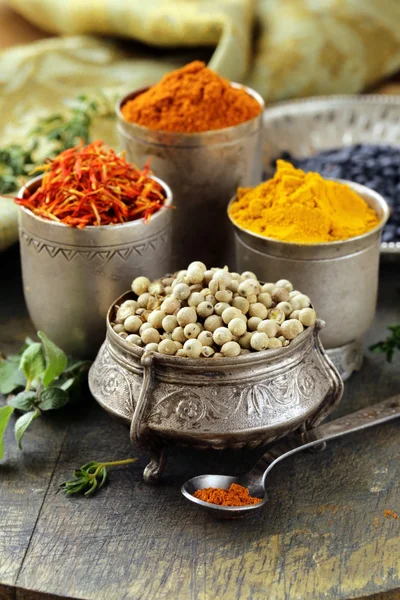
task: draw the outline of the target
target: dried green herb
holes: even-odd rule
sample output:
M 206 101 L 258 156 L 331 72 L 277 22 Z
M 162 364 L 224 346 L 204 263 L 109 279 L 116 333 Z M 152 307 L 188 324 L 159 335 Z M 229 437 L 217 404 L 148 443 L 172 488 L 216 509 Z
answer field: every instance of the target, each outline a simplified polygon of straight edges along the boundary
M 396 350 L 400 350 L 400 324 L 398 324 L 387 327 L 390 332 L 386 339 L 374 344 L 370 346 L 370 350 L 374 352 L 386 354 L 386 359 L 389 363 L 392 362 L 393 357 Z
M 123 465 L 130 464 L 136 461 L 136 458 L 132 458 L 119 461 L 103 462 L 92 461 L 73 471 L 74 479 L 65 482 L 60 485 L 60 487 L 67 495 L 82 494 L 87 497 L 91 496 L 106 483 L 108 476 L 107 467 L 113 467 Z

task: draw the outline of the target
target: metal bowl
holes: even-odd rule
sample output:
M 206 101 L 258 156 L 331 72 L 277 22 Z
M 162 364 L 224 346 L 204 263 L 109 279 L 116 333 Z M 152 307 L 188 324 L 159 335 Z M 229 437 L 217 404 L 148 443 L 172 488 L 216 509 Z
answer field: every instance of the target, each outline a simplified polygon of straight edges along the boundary
M 349 95 L 320 97 L 281 103 L 266 110 L 263 117 L 264 130 L 263 137 L 263 164 L 268 176 L 272 173 L 271 161 L 277 158 L 283 151 L 287 151 L 297 157 L 305 157 L 330 148 L 347 146 L 359 143 L 374 144 L 384 144 L 400 146 L 400 98 L 395 96 L 375 95 Z M 382 242 L 380 248 L 384 256 L 400 256 L 400 242 Z
M 304 331 L 286 348 L 253 353 L 233 358 L 191 359 L 145 352 L 142 348 L 129 344 L 112 330 L 111 324 L 115 309 L 113 305 L 107 316 L 107 337 L 89 373 L 89 388 L 101 406 L 130 425 L 132 442 L 142 447 L 153 456 L 143 475 L 147 482 L 158 480 L 163 469 L 165 448 L 171 445 L 191 446 L 202 449 L 251 448 L 267 444 L 299 428 L 310 428 L 322 421 L 333 409 L 340 400 L 343 392 L 343 383 L 337 371 L 327 356 L 320 342 L 318 332 L 323 325 L 321 321 Z M 117 306 L 133 295 L 128 292 L 116 301 Z
M 226 219 L 226 206 L 237 188 L 256 185 L 262 181 L 262 111 L 254 118 L 235 126 L 217 130 L 194 133 L 181 133 L 158 131 L 125 121 L 121 109 L 124 103 L 149 89 L 145 88 L 128 94 L 117 103 L 116 109 L 121 147 L 126 151 L 127 159 L 142 167 L 151 156 L 153 170 L 173 188 L 175 209 L 172 219 L 173 236 L 172 247 L 172 270 L 179 270 L 183 255 L 187 263 L 200 259 L 206 264 L 227 264 L 233 269 L 233 235 Z M 252 89 L 245 87 L 246 92 L 256 99 L 263 110 L 264 104 L 262 98 Z M 244 87 L 232 82 L 233 87 Z
M 239 271 L 253 270 L 259 278 L 268 281 L 276 281 L 284 274 L 297 289 L 305 290 L 312 300 L 318 315 L 326 321 L 327 325 L 321 335 L 322 342 L 339 371 L 343 379 L 347 379 L 353 371 L 361 367 L 363 356 L 362 337 L 372 323 L 376 310 L 379 268 L 379 249 L 382 230 L 389 216 L 389 208 L 383 197 L 363 185 L 341 180 L 335 180 L 348 185 L 374 209 L 380 218 L 378 226 L 365 234 L 342 241 L 316 244 L 301 244 L 279 241 L 249 231 L 236 224 L 229 214 L 235 233 L 236 257 Z M 237 198 L 231 200 L 230 206 Z
M 111 226 L 89 226 L 81 230 L 40 218 L 24 207 L 19 207 L 19 232 L 24 294 L 30 316 L 36 328 L 43 331 L 59 346 L 69 354 L 83 358 L 94 358 L 104 338 L 105 332 L 105 317 L 111 301 L 129 287 L 134 277 L 145 273 L 155 279 L 170 269 L 169 258 L 171 239 L 171 206 L 173 200 L 171 190 L 163 181 L 153 177 L 163 188 L 166 195 L 165 206 L 153 215 L 149 223 L 139 220 Z M 18 197 L 22 198 L 27 188 L 32 192 L 40 185 L 41 176 L 30 181 L 20 190 Z

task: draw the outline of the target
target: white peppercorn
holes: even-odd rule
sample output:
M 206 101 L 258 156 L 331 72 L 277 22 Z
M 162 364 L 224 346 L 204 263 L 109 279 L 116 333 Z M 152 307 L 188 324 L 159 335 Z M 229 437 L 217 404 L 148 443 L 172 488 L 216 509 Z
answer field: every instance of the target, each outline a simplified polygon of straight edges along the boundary
M 169 314 L 170 315 L 181 308 L 181 303 L 176 297 L 171 295 L 171 296 L 166 297 L 162 303 L 160 308 L 165 314 Z
M 203 318 L 206 318 L 214 313 L 214 306 L 211 302 L 207 301 L 203 301 L 198 305 L 196 309 L 199 316 Z
M 143 322 L 140 317 L 136 316 L 129 316 L 124 322 L 124 327 L 127 332 L 132 333 L 137 333 L 142 325 L 144 323 Z
M 192 292 L 188 299 L 188 306 L 192 307 L 196 307 L 204 300 L 203 295 L 199 292 Z
M 238 309 L 231 306 L 225 309 L 222 314 L 222 319 L 226 325 L 227 324 L 233 319 L 236 318 L 243 316 L 243 313 Z
M 282 343 L 278 338 L 276 338 L 272 337 L 274 338 L 269 338 L 268 343 L 268 349 L 274 349 L 282 347 L 283 344 Z
M 209 302 L 213 307 L 215 306 L 217 302 L 214 295 L 213 294 L 209 294 L 205 296 L 204 301 Z
M 214 312 L 219 316 L 221 316 L 224 310 L 230 307 L 230 306 L 231 305 L 226 302 L 218 302 L 214 307 Z
M 131 334 L 126 337 L 126 341 L 131 344 L 136 344 L 134 345 L 142 346 L 143 344 L 142 340 L 140 336 L 136 334 Z
M 214 355 L 214 350 L 211 346 L 207 346 L 203 345 L 201 349 L 201 355 L 207 358 L 208 358 Z
M 268 311 L 267 307 L 263 304 L 259 302 L 255 302 L 255 303 L 250 304 L 248 314 L 252 317 L 258 317 L 263 320 L 267 318 Z
M 177 349 L 174 340 L 164 339 L 158 345 L 158 351 L 162 354 L 170 355 L 174 355 L 177 351 Z
M 250 332 L 256 331 L 258 327 L 259 323 L 261 323 L 262 319 L 258 317 L 251 317 L 247 322 L 247 327 Z
M 147 305 L 149 300 L 151 296 L 151 294 L 147 292 L 145 292 L 138 296 L 137 302 L 138 302 L 139 307 L 143 308 L 147 308 Z
M 304 328 L 301 322 L 296 319 L 289 319 L 281 324 L 280 330 L 285 339 L 290 340 L 294 339 L 298 335 L 302 332 Z
M 275 287 L 271 294 L 272 301 L 276 303 L 288 301 L 290 297 L 289 295 L 289 291 L 284 287 Z
M 148 288 L 150 284 L 150 280 L 147 277 L 141 276 L 134 279 L 131 286 L 133 292 L 138 296 L 146 292 L 147 292 Z
M 225 289 L 230 284 L 232 279 L 230 274 L 227 270 L 223 269 L 219 269 L 217 270 L 216 270 L 213 276 L 213 281 L 218 281 L 218 282 L 223 284 Z
M 267 283 L 263 284 L 261 289 L 262 293 L 268 293 L 271 295 L 276 286 L 274 283 Z
M 303 325 L 308 327 L 314 325 L 316 321 L 316 313 L 314 309 L 310 308 L 304 308 L 300 310 L 299 315 L 299 320 L 302 324 Z
M 285 314 L 282 310 L 277 308 L 272 308 L 274 309 L 270 309 L 268 315 L 268 319 L 275 321 L 278 325 L 279 325 L 284 322 L 285 318 Z
M 123 321 L 129 316 L 133 316 L 139 306 L 136 300 L 127 300 L 118 308 L 116 316 L 118 321 Z
M 196 323 L 188 323 L 184 328 L 184 333 L 187 339 L 188 338 L 197 338 L 200 333 L 200 328 L 198 324 Z
M 285 279 L 280 279 L 282 280 L 277 281 L 275 285 L 277 287 L 283 287 L 287 289 L 289 293 L 290 292 L 293 291 L 293 286 L 291 282 Z
M 233 293 L 237 292 L 237 291 L 240 281 L 239 281 L 232 279 L 230 284 L 229 285 L 227 289 L 233 292 Z
M 162 323 L 162 327 L 166 333 L 172 333 L 175 328 L 178 327 L 178 323 L 177 318 L 173 315 L 167 315 L 163 318 Z
M 269 338 L 268 337 L 265 333 L 261 332 L 255 332 L 252 336 L 251 341 L 250 339 L 250 344 L 253 349 L 257 351 L 261 351 L 267 349 L 268 347 L 268 342 Z
M 219 327 L 214 331 L 213 335 L 213 339 L 216 344 L 220 346 L 232 340 L 232 334 L 230 330 L 226 327 Z
M 177 341 L 174 341 L 174 343 L 176 347 L 176 349 L 177 351 L 183 348 L 183 344 Z
M 257 300 L 257 302 L 262 303 L 266 308 L 270 308 L 273 304 L 273 302 L 270 294 L 266 292 L 262 292 L 264 293 L 259 294 Z
M 239 318 L 235 318 L 228 322 L 228 327 L 231 332 L 234 336 L 241 336 L 245 334 L 247 327 L 246 323 L 241 319 Z
M 158 329 L 162 327 L 162 322 L 166 315 L 162 310 L 155 310 L 148 316 L 147 321 L 152 324 L 154 328 Z
M 282 310 L 286 316 L 290 315 L 293 311 L 293 307 L 292 307 L 291 303 L 286 301 L 287 302 L 281 302 L 276 305 L 276 308 Z
M 161 299 L 154 296 L 150 296 L 149 300 L 148 301 L 146 309 L 149 311 L 155 310 L 159 308 L 161 304 Z
M 234 341 L 232 341 L 225 343 L 221 348 L 221 354 L 226 357 L 232 357 L 239 356 L 241 351 L 241 347 L 238 343 Z
M 185 336 L 183 327 L 181 327 L 179 326 L 174 329 L 172 333 L 172 339 L 183 344 L 186 340 L 186 336 Z
M 155 281 L 148 286 L 148 292 L 153 295 L 160 295 L 164 292 L 164 288 L 163 284 L 159 281 Z
M 183 350 L 188 357 L 192 358 L 196 358 L 200 356 L 201 351 L 203 347 L 201 343 L 201 342 L 196 339 L 191 339 L 189 340 L 188 340 L 184 343 Z
M 189 286 L 185 283 L 179 283 L 173 287 L 173 296 L 177 298 L 179 300 L 185 300 L 190 296 L 191 292 Z
M 208 286 L 210 282 L 213 278 L 214 272 L 211 270 L 206 270 L 203 275 L 203 281 L 206 286 Z
M 141 326 L 139 330 L 139 334 L 141 335 L 145 330 L 150 328 L 154 328 L 152 324 L 147 322 L 144 322 Z
M 142 342 L 146 345 L 150 343 L 159 343 L 161 338 L 160 333 L 154 328 L 148 328 L 142 332 L 141 336 Z
M 238 287 L 238 292 L 241 296 L 246 297 L 256 294 L 256 295 L 259 294 L 261 289 L 258 281 L 254 279 L 246 279 L 240 283 Z
M 114 324 L 112 328 L 118 334 L 124 331 L 125 329 L 123 324 Z
M 200 283 L 203 281 L 204 275 L 204 271 L 201 267 L 194 265 L 193 265 L 188 268 L 187 273 L 187 279 L 190 284 L 195 284 Z
M 211 332 L 209 331 L 203 331 L 199 334 L 197 339 L 201 342 L 203 346 L 212 346 L 213 344 L 213 336 Z
M 299 294 L 295 296 L 290 300 L 294 310 L 301 309 L 309 307 L 311 303 L 309 297 L 303 294 Z
M 241 336 L 238 341 L 239 345 L 244 349 L 248 349 L 248 351 L 251 347 L 251 346 L 250 342 L 253 335 L 253 332 L 247 332 Z
M 216 292 L 215 297 L 218 302 L 230 303 L 233 299 L 233 295 L 232 291 L 228 290 L 220 290 Z
M 207 269 L 206 265 L 203 262 L 199 261 L 194 261 L 188 265 L 188 271 L 192 268 L 196 267 L 201 269 L 203 273 L 205 273 Z
M 265 333 L 269 338 L 274 338 L 277 334 L 279 330 L 279 326 L 275 321 L 268 319 L 260 322 L 257 327 L 257 331 Z
M 240 355 L 246 355 L 251 353 L 250 350 L 251 349 L 246 349 L 242 348 L 240 352 Z
M 128 336 L 127 332 L 123 331 L 118 334 L 122 339 L 126 339 Z
M 157 352 L 158 350 L 158 344 L 156 343 L 150 343 L 145 346 L 145 351 L 148 352 Z
M 248 271 L 246 271 L 241 274 L 242 281 L 243 280 L 248 279 L 257 280 L 257 276 L 252 272 Z
M 197 317 L 196 310 L 192 307 L 185 307 L 180 309 L 176 316 L 177 316 L 177 320 L 180 326 L 183 327 L 190 323 L 196 323 L 197 319 Z M 179 341 L 181 340 L 176 340 Z
M 204 326 L 205 330 L 206 330 L 212 333 L 218 328 L 223 326 L 223 321 L 221 316 L 215 315 L 211 315 L 205 319 Z
M 185 352 L 182 347 L 182 349 L 177 350 L 176 355 L 176 356 L 181 357 L 185 357 L 187 356 Z
M 248 312 L 250 304 L 249 303 L 247 299 L 241 296 L 238 296 L 232 299 L 232 306 L 236 308 L 242 312 L 244 315 Z
M 289 315 L 290 319 L 298 319 L 299 321 L 300 311 L 299 309 L 298 309 L 296 310 L 295 310 Z

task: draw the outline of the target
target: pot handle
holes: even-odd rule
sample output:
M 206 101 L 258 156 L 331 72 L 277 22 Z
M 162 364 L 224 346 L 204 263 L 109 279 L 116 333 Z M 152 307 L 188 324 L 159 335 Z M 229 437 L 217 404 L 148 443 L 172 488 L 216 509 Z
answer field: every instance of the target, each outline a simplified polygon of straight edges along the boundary
M 130 430 L 130 437 L 132 442 L 140 447 L 144 429 L 143 422 L 149 397 L 148 393 L 152 378 L 152 370 L 154 355 L 152 352 L 145 352 L 141 358 L 141 362 L 144 371 L 142 385 L 136 405 L 132 418 Z
M 322 368 L 330 381 L 330 386 L 328 391 L 320 406 L 307 420 L 302 427 L 303 431 L 317 426 L 330 414 L 339 403 L 342 397 L 344 388 L 343 381 L 339 373 L 327 354 L 321 343 L 319 336 L 319 332 L 325 325 L 324 321 L 317 319 L 313 332 L 314 340 L 314 350 L 316 360 Z

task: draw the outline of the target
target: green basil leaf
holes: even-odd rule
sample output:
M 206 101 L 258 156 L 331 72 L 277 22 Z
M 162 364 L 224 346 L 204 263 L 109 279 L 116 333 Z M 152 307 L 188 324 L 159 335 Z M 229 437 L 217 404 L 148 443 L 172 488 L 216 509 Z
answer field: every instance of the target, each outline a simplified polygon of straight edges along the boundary
M 66 405 L 69 401 L 69 394 L 61 388 L 53 387 L 48 387 L 50 388 L 43 389 L 40 394 L 40 401 L 39 405 L 40 410 L 44 411 L 57 409 L 61 408 Z
M 29 384 L 35 379 L 40 378 L 46 370 L 46 366 L 42 346 L 39 342 L 35 342 L 27 347 L 21 356 L 20 367 L 24 374 Z
M 14 397 L 8 400 L 8 405 L 16 409 L 24 411 L 28 411 L 32 409 L 34 405 L 36 398 L 36 393 L 32 391 L 27 392 L 21 392 Z
M 56 386 L 57 387 L 65 391 L 66 391 L 73 386 L 76 381 L 76 377 L 72 377 L 68 379 Z
M 20 449 L 22 449 L 21 442 L 24 434 L 32 422 L 40 416 L 40 413 L 37 409 L 32 411 L 26 412 L 25 414 L 18 418 L 15 424 L 15 434 L 16 440 Z
M 0 408 L 0 460 L 2 459 L 4 451 L 4 439 L 3 441 L 5 431 L 9 420 L 12 414 L 14 409 L 10 406 L 4 406 Z
M 43 332 L 39 331 L 38 335 L 43 344 L 46 360 L 46 369 L 43 378 L 43 385 L 46 387 L 63 372 L 67 365 L 67 358 L 66 354 L 51 341 Z
M 8 394 L 12 392 L 20 386 L 20 385 L 16 380 L 19 367 L 18 363 L 7 360 L 0 362 L 0 394 Z

